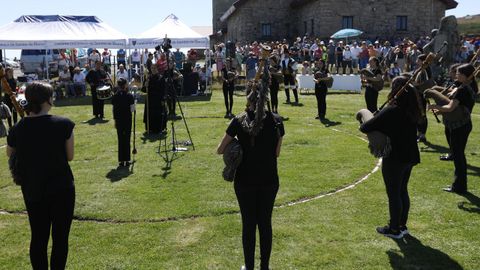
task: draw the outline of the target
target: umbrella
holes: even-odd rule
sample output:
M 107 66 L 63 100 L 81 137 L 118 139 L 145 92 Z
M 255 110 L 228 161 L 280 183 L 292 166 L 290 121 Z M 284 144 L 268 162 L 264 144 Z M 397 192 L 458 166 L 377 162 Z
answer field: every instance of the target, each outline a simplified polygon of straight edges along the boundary
M 346 28 L 338 31 L 331 36 L 331 38 L 339 39 L 344 38 L 355 37 L 361 35 L 363 32 L 359 30 Z

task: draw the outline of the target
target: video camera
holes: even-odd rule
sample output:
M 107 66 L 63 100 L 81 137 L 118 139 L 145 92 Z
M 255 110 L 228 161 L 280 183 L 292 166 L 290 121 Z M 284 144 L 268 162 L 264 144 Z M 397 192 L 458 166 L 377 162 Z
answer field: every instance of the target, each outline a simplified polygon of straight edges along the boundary
M 166 37 L 163 40 L 163 41 L 161 45 L 157 45 L 155 48 L 155 50 L 160 51 L 161 48 L 164 52 L 169 52 L 172 47 L 171 43 L 171 39 L 170 39 Z

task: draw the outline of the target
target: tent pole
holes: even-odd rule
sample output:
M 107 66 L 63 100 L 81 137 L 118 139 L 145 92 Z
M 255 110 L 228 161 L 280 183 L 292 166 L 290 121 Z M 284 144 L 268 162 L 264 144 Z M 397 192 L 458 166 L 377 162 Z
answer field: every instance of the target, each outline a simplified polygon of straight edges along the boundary
M 46 49 L 45 52 L 45 60 L 46 76 L 46 80 L 49 80 L 49 69 L 48 54 L 48 49 Z

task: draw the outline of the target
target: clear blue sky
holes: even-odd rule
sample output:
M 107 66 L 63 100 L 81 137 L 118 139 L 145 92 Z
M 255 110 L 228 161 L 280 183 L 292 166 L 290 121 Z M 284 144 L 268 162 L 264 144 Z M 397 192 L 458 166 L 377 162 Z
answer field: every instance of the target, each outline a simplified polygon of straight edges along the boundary
M 2 13 L 0 17 L 0 26 L 8 23 L 23 15 L 95 15 L 119 31 L 131 36 L 138 34 L 152 27 L 163 20 L 167 16 L 172 13 L 189 26 L 212 26 L 212 0 L 172 0 L 168 1 L 162 0 L 126 0 L 128 1 L 120 0 L 83 0 L 77 1 L 73 0 L 9 0 L 7 1 L 2 1 Z M 480 14 L 480 0 L 456 0 L 459 4 L 457 8 L 452 10 L 447 11 L 447 15 L 454 15 L 458 17 L 470 15 Z M 19 57 L 19 52 L 7 51 L 7 57 L 12 58 L 15 56 Z

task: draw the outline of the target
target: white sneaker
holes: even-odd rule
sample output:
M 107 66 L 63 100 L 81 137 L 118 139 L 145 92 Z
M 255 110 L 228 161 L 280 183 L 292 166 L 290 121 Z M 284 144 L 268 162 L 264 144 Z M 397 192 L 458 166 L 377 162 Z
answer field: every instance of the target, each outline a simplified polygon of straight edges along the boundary
M 244 266 L 242 266 L 240 270 L 246 270 L 248 269 Z

